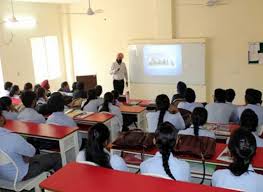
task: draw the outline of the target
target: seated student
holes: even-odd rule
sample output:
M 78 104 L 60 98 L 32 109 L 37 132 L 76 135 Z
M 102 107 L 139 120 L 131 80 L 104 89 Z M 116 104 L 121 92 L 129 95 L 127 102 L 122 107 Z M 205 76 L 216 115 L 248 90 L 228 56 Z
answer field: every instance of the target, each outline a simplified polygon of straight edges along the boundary
M 52 93 L 49 99 L 47 104 L 50 112 L 51 110 L 52 112 L 52 113 L 48 118 L 46 122 L 48 124 L 52 124 L 64 126 L 71 127 L 77 127 L 77 125 L 73 119 L 64 114 L 64 99 L 61 93 L 57 92 L 53 93 Z
M 76 90 L 73 92 L 73 99 L 77 99 L 81 98 L 86 99 L 87 97 L 87 93 L 84 89 L 84 83 L 82 82 L 78 82 L 76 86 Z
M 258 122 L 258 118 L 256 114 L 253 110 L 249 109 L 245 109 L 241 115 L 240 122 L 240 124 L 241 128 L 246 130 L 252 133 L 255 137 L 257 145 L 257 147 L 263 147 L 263 139 L 260 138 L 257 133 Z
M 239 120 L 241 116 L 241 115 L 245 109 L 250 109 L 254 111 L 257 114 L 258 118 L 258 122 L 259 126 L 263 125 L 263 107 L 261 106 L 259 106 L 259 102 L 261 102 L 260 99 L 261 101 L 260 95 L 256 90 L 252 89 L 247 89 L 246 92 L 245 97 L 245 101 L 246 105 L 244 106 L 238 107 L 238 109 L 237 109 Z
M 113 96 L 111 92 L 106 92 L 104 96 L 104 102 L 100 108 L 99 107 L 99 112 L 108 112 L 114 115 L 114 117 L 111 123 L 111 141 L 114 141 L 117 137 L 120 131 L 121 133 L 123 126 L 123 117 L 119 107 L 113 105 Z
M 33 87 L 32 83 L 28 82 L 26 83 L 25 83 L 23 92 L 24 91 L 33 91 Z
M 36 105 L 36 94 L 33 92 L 27 91 L 29 92 L 24 92 L 21 94 L 21 98 L 22 102 L 25 107 L 19 114 L 18 116 L 18 120 L 31 122 L 36 123 L 45 123 L 45 118 L 34 109 Z
M 258 90 L 255 90 L 255 94 L 257 101 L 257 105 L 261 106 L 262 104 L 262 92 Z
M 76 161 L 79 162 L 84 162 L 86 161 L 94 163 L 102 167 L 122 171 L 128 171 L 127 165 L 123 159 L 117 155 L 111 155 L 109 151 L 108 152 L 106 148 L 109 142 L 110 134 L 108 127 L 101 123 L 99 123 L 93 126 L 92 126 L 88 133 L 87 142 L 84 150 L 80 151 L 77 157 Z
M 226 92 L 226 104 L 228 104 L 231 108 L 232 106 L 233 111 L 234 111 L 231 116 L 230 118 L 230 122 L 238 122 L 239 119 L 238 118 L 237 106 L 233 104 L 233 102 L 235 98 L 236 94 L 234 90 L 232 89 L 227 89 Z
M 185 130 L 180 130 L 178 134 L 179 135 L 190 135 L 194 136 L 207 137 L 211 138 L 216 139 L 214 132 L 208 130 L 203 127 L 206 123 L 207 122 L 207 118 L 208 114 L 206 109 L 202 107 L 199 107 L 195 108 L 191 116 L 193 126 Z
M 3 116 L 2 116 L 0 111 L 0 149 L 9 155 L 16 164 L 18 168 L 18 175 L 17 180 L 18 182 L 30 179 L 44 172 L 52 170 L 56 171 L 62 167 L 60 154 L 56 153 L 52 153 L 34 156 L 36 151 L 34 147 L 30 144 L 22 137 L 18 134 L 12 133 L 7 129 L 3 128 L 5 120 Z M 16 176 L 16 171 L 15 167 L 11 164 L 5 165 L 0 165 L 0 179 L 11 181 L 14 181 Z
M 72 88 L 71 92 L 74 93 L 77 89 L 77 82 L 73 82 L 72 87 Z
M 113 104 L 117 106 L 121 105 L 120 104 L 119 99 L 120 96 L 118 91 L 117 90 L 113 90 L 111 93 L 113 94 L 114 100 Z
M 177 94 L 175 94 L 172 98 L 171 103 L 173 103 L 177 100 L 184 100 L 185 97 L 184 96 L 185 92 L 187 88 L 186 84 L 183 82 L 179 81 L 177 84 Z
M 12 88 L 13 84 L 12 82 L 7 81 L 7 83 L 6 81 L 4 85 L 4 89 L 5 90 L 1 91 L 1 97 L 8 96 L 9 96 L 11 88 Z
M 39 87 L 36 92 L 37 100 L 36 104 L 37 106 L 41 105 L 46 104 L 48 99 L 46 95 L 46 90 L 44 88 L 40 87 Z
M 0 107 L 3 111 L 2 110 L 2 115 L 5 119 L 10 120 L 17 120 L 18 115 L 17 111 L 12 104 L 12 101 L 10 97 L 4 97 L 0 98 Z
M 103 101 L 97 99 L 96 90 L 94 89 L 92 89 L 88 91 L 88 96 L 87 100 L 84 104 L 82 108 L 83 111 L 90 112 L 98 112 L 98 110 L 99 106 L 103 104 Z
M 228 169 L 218 170 L 213 174 L 212 179 L 212 185 L 216 187 L 220 187 L 225 188 L 240 190 L 240 191 L 255 192 L 263 191 L 263 176 L 256 173 L 255 172 L 251 164 L 251 162 L 256 152 L 256 142 L 255 137 L 251 133 L 246 131 L 242 129 L 238 129 L 231 137 L 228 146 L 230 152 L 233 159 L 233 162 Z
M 221 89 L 216 89 L 214 93 L 214 103 L 207 104 L 205 108 L 207 109 L 208 113 L 208 121 L 209 123 L 213 123 L 228 124 L 230 121 L 231 116 L 235 113 L 235 112 L 232 107 L 225 103 L 226 95 L 226 94 L 225 90 Z
M 155 155 L 155 156 L 141 163 L 140 168 L 141 173 L 146 173 L 157 174 L 161 176 L 168 177 L 174 180 L 185 181 L 189 181 L 190 179 L 190 167 L 188 163 L 182 160 L 180 160 L 173 156 L 175 144 L 176 144 L 177 136 L 177 130 L 172 124 L 168 122 L 164 122 L 159 126 L 155 133 L 155 139 L 156 145 L 159 151 Z
M 185 92 L 185 101 L 183 101 L 178 104 L 178 108 L 184 109 L 189 111 L 192 112 L 193 112 L 193 110 L 197 107 L 205 107 L 200 103 L 195 103 L 196 95 L 195 96 L 195 91 L 193 89 L 189 88 L 187 88 Z
M 101 98 L 101 93 L 102 95 L 103 90 L 101 85 L 96 85 L 95 88 L 97 98 Z
M 20 97 L 19 94 L 20 96 L 20 90 L 18 85 L 13 85 L 10 91 L 9 96 L 9 97 L 17 99 L 21 98 Z
M 178 130 L 183 129 L 185 129 L 185 124 L 183 119 L 180 113 L 178 112 L 174 114 L 171 114 L 168 110 L 170 106 L 170 101 L 167 95 L 161 94 L 163 95 L 158 95 L 156 98 L 157 111 L 155 112 L 150 112 L 146 114 L 146 116 L 148 124 L 148 131 L 151 132 L 155 132 L 158 126 L 162 123 L 167 121 L 174 125 Z
M 67 81 L 65 81 L 61 83 L 61 86 L 59 90 L 57 91 L 65 93 L 70 93 L 70 89 L 69 85 Z
M 34 91 L 32 91 L 36 93 L 38 88 L 42 87 L 39 85 L 41 84 L 36 84 L 34 87 Z
M 50 85 L 48 80 L 44 80 L 40 85 L 41 85 L 41 87 L 45 89 L 47 97 L 49 97 L 51 94 L 50 89 Z

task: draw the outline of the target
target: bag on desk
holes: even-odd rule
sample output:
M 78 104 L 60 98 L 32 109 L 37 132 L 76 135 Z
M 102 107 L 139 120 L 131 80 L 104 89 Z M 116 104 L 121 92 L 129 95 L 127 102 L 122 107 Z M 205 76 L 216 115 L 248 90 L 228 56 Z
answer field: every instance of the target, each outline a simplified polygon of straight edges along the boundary
M 175 147 L 176 154 L 181 155 L 188 155 L 201 158 L 204 159 L 209 159 L 213 157 L 215 153 L 216 147 L 216 140 L 212 138 L 199 136 L 185 135 L 178 135 L 177 143 Z
M 122 149 L 130 149 L 145 150 L 153 148 L 155 145 L 153 141 L 155 136 L 155 134 L 153 133 L 146 133 L 139 129 L 135 129 L 130 131 L 121 133 L 117 139 L 113 142 L 114 147 Z

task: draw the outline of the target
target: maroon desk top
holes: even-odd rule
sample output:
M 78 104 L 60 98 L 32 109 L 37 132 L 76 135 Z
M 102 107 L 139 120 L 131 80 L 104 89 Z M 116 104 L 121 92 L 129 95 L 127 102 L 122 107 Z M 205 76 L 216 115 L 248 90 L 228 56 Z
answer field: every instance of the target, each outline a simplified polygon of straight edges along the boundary
M 78 130 L 78 128 L 71 128 L 63 126 L 52 125 L 48 124 L 37 124 L 29 122 L 16 121 L 12 120 L 7 120 L 6 124 L 3 127 L 13 132 L 20 134 L 28 135 L 38 137 L 43 137 L 57 139 L 61 139 L 74 132 Z
M 145 107 L 137 106 L 132 106 L 121 104 L 120 107 L 121 112 L 124 113 L 140 113 L 145 110 Z
M 79 123 L 81 122 L 89 124 L 90 123 L 104 123 L 114 117 L 114 115 L 107 113 L 94 113 L 83 119 L 77 118 L 77 117 L 73 119 Z
M 75 163 L 69 163 L 64 167 L 53 175 L 51 176 L 40 184 L 41 188 L 53 191 L 74 192 L 72 191 L 79 192 L 89 191 L 96 192 L 107 192 L 105 191 L 114 192 L 165 192 L 184 192 L 182 191 L 191 192 L 201 191 L 204 192 L 229 192 L 233 190 L 231 190 L 216 188 L 208 186 L 189 183 L 169 180 L 140 175 L 131 173 L 123 172 L 116 171 L 99 167 Z

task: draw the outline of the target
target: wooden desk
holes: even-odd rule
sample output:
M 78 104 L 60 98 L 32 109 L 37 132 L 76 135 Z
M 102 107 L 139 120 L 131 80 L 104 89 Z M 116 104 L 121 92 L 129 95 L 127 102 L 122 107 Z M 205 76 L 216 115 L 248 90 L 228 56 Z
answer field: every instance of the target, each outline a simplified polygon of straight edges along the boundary
M 138 102 L 137 106 L 146 107 L 149 105 L 154 103 L 154 102 L 150 100 L 140 99 L 130 99 L 130 102 Z
M 212 187 L 203 185 L 200 185 L 184 182 L 175 181 L 147 176 L 144 176 L 130 173 L 117 171 L 109 169 L 87 165 L 75 163 L 70 163 L 41 183 L 40 186 L 43 189 L 51 191 L 55 191 L 72 192 L 74 191 L 79 192 L 89 191 L 96 192 L 103 192 L 107 191 L 112 192 L 159 192 L 163 191 L 168 192 L 183 192 L 181 191 L 194 192 L 198 191 L 207 192 L 231 192 L 232 190 L 225 189 Z
M 232 133 L 236 130 L 240 128 L 240 125 L 238 124 L 232 124 L 234 123 L 226 124 L 209 123 L 208 123 L 204 126 L 209 130 L 210 130 L 214 132 L 217 138 L 222 139 L 226 139 L 231 136 Z
M 39 138 L 49 140 L 57 141 L 59 142 L 60 152 L 62 159 L 62 164 L 64 165 L 69 162 L 75 160 L 77 155 L 79 151 L 77 128 L 71 128 L 63 126 L 52 125 L 46 124 L 38 124 L 27 122 L 17 121 L 11 120 L 7 120 L 7 121 L 4 127 L 12 132 L 28 137 L 35 138 Z
M 131 106 L 123 104 L 120 105 L 120 109 L 122 113 L 123 114 L 132 115 L 136 115 L 137 119 L 137 122 L 138 128 L 141 128 L 145 130 L 146 128 L 146 109 L 145 107 L 137 106 Z

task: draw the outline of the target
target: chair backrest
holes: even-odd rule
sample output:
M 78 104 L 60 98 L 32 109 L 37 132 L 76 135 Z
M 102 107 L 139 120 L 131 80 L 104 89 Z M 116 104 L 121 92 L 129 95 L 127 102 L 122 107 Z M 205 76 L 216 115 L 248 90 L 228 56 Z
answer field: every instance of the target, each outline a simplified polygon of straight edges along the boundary
M 13 160 L 7 153 L 0 149 L 0 166 L 3 166 L 8 164 L 12 164 L 14 167 L 16 171 L 15 179 L 14 179 L 13 183 L 13 187 L 16 192 L 16 185 L 18 177 L 19 170 L 18 169 L 18 168 L 16 164 Z
M 169 177 L 167 177 L 162 175 L 151 173 L 141 173 L 141 175 L 149 176 L 161 178 L 171 180 L 173 180 Z

